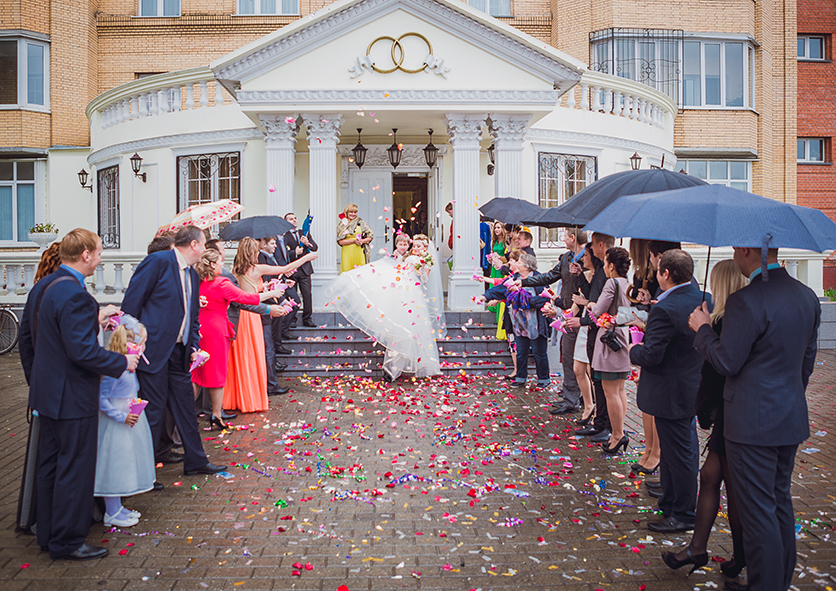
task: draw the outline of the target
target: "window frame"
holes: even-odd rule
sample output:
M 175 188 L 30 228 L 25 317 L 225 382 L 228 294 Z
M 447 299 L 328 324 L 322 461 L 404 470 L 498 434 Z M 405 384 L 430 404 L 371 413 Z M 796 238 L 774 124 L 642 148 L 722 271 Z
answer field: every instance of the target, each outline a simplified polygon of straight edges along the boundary
M 678 172 L 684 170 L 686 173 L 701 179 L 710 184 L 716 184 L 747 191 L 752 193 L 752 161 L 739 159 L 707 158 L 689 158 L 678 160 L 675 168 Z M 731 179 L 731 163 L 742 163 L 746 165 L 746 179 Z M 725 178 L 712 178 L 711 163 L 725 163 L 727 171 Z M 691 169 L 691 163 L 700 162 L 706 164 L 706 174 L 705 178 L 695 175 Z M 738 185 L 745 184 L 746 188 L 739 186 L 732 186 L 733 184 Z
M 484 9 L 478 6 L 474 5 L 473 0 L 467 0 L 467 4 L 473 8 L 495 18 L 513 18 L 513 13 L 512 0 L 497 0 L 507 4 L 508 12 L 503 14 L 495 13 L 491 10 L 492 6 L 493 0 L 474 0 L 481 5 L 483 2 L 485 6 Z
M 165 0 L 156 0 L 157 10 L 157 14 L 150 15 L 142 14 L 142 10 L 143 0 L 137 0 L 137 5 L 136 18 L 179 18 L 182 14 L 182 0 L 177 0 L 178 6 L 177 14 L 167 15 L 164 14 L 164 6 Z
M 204 203 L 216 202 L 221 199 L 230 199 L 240 204 L 242 195 L 243 182 L 242 161 L 242 150 L 236 149 L 223 150 L 221 146 L 213 146 L 218 152 L 186 153 L 176 155 L 177 186 L 176 199 L 176 211 L 180 212 L 193 205 Z M 189 174 L 189 167 L 188 162 L 201 160 L 202 159 L 209 159 L 210 176 L 209 181 L 209 193 L 211 197 L 209 200 L 200 200 L 191 204 L 189 198 L 188 184 L 191 180 L 199 183 L 200 179 L 190 179 Z M 234 179 L 237 184 L 237 200 L 231 196 L 220 196 L 220 158 L 236 158 L 233 164 L 237 166 L 237 177 L 233 176 L 224 178 Z M 227 223 L 212 226 L 212 231 L 216 233 Z M 240 214 L 236 214 L 230 221 L 240 220 Z
M 45 160 L 31 159 L 19 159 L 11 161 L 13 165 L 13 180 L 0 180 L 0 187 L 12 187 L 12 204 L 13 238 L 9 240 L 0 240 L 0 246 L 8 247 L 32 246 L 36 244 L 28 239 L 28 227 L 25 236 L 21 238 L 17 222 L 18 208 L 18 186 L 23 185 L 33 185 L 34 213 L 33 225 L 43 222 L 43 185 L 42 178 L 45 164 Z M 18 179 L 17 165 L 22 162 L 32 162 L 34 166 L 34 179 Z
M 827 146 L 827 138 L 821 137 L 797 137 L 797 149 L 799 142 L 804 142 L 804 158 L 795 160 L 799 164 L 808 164 L 819 165 L 828 163 L 826 150 Z M 815 141 L 820 142 L 820 148 L 821 160 L 814 160 L 809 158 L 810 150 L 810 143 Z
M 680 90 L 682 98 L 682 109 L 687 110 L 755 110 L 755 78 L 754 69 L 755 65 L 754 50 L 751 40 L 743 38 L 686 36 L 683 40 L 682 51 L 682 75 L 680 79 Z M 742 86 L 743 94 L 743 106 L 727 106 L 728 97 L 726 93 L 727 76 L 726 67 L 727 57 L 726 44 L 741 44 L 741 61 L 743 72 Z M 686 43 L 700 43 L 700 105 L 686 105 L 684 66 L 685 47 Z M 719 73 L 720 85 L 720 105 L 706 105 L 706 74 L 705 67 L 706 63 L 705 50 L 707 45 L 720 45 L 720 69 Z
M 804 40 L 805 55 L 799 56 L 797 50 L 797 61 L 822 62 L 829 61 L 827 57 L 827 42 L 826 35 L 800 35 L 796 36 L 799 41 Z M 809 57 L 809 41 L 812 39 L 817 39 L 821 40 L 822 53 L 822 57 L 820 58 Z
M 554 207 L 561 205 L 584 188 L 598 179 L 598 157 L 590 155 L 561 153 L 544 150 L 537 150 L 537 159 L 538 205 L 543 208 Z M 548 184 L 554 177 L 543 177 L 544 165 L 544 158 L 549 158 L 557 163 L 551 165 L 559 169 L 559 161 L 583 161 L 586 166 L 585 179 L 571 179 L 564 177 L 563 182 L 558 188 L 557 203 L 547 199 L 545 193 Z M 539 228 L 537 234 L 537 248 L 542 249 L 557 249 L 566 248 L 563 238 L 564 228 L 555 228 L 551 229 Z M 574 190 L 569 196 L 568 183 L 575 183 Z M 583 186 L 579 186 L 582 182 Z
M 119 164 L 96 170 L 97 212 L 98 234 L 101 239 L 103 248 L 117 250 L 121 248 L 121 209 Z M 114 175 L 113 180 L 109 182 L 104 178 L 108 175 Z M 108 238 L 109 234 L 113 234 L 113 241 Z M 108 233 L 104 230 L 114 230 Z M 103 195 L 106 191 L 108 195 Z M 108 228 L 103 228 L 104 224 Z
M 272 13 L 268 12 L 263 12 L 261 8 L 263 0 L 253 0 L 257 9 L 252 12 L 241 12 L 241 0 L 236 0 L 236 16 L 301 16 L 300 0 L 294 0 L 296 4 L 296 8 L 295 12 L 288 12 L 280 11 L 279 8 L 283 6 L 283 0 L 275 0 L 277 8 L 277 11 Z
M 48 39 L 24 35 L 0 35 L 0 41 L 17 41 L 17 102 L 13 104 L 0 104 L 0 110 L 26 110 L 50 113 L 50 43 Z M 43 49 L 43 104 L 29 103 L 29 72 L 28 49 L 29 44 Z

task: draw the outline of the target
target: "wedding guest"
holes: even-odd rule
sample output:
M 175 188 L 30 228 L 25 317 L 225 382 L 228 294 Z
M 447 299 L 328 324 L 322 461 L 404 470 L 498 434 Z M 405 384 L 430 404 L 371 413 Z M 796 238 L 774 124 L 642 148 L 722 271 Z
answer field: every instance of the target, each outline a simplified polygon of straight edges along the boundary
M 304 235 L 298 227 L 297 216 L 293 212 L 285 214 L 285 219 L 293 225 L 294 229 L 284 234 L 284 242 L 286 249 L 288 262 L 292 262 L 310 252 L 318 251 L 318 246 L 309 233 Z M 311 262 L 306 262 L 290 276 L 296 283 L 296 291 L 300 296 L 303 304 L 302 325 L 308 327 L 317 327 L 312 320 L 313 305 L 312 300 L 312 288 L 311 277 L 314 272 Z M 296 314 L 294 310 L 291 317 L 295 318 Z
M 358 215 L 358 205 L 349 202 L 345 207 L 337 225 L 337 242 L 341 247 L 341 273 L 369 263 L 371 250 L 370 245 L 374 237 L 372 229 Z

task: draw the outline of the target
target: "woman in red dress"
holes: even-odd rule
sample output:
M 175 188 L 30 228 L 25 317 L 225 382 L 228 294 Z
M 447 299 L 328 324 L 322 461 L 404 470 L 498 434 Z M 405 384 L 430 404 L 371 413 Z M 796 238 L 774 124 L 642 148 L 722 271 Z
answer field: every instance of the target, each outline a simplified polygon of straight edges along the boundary
M 199 347 L 211 355 L 205 364 L 195 369 L 192 375 L 192 381 L 196 390 L 202 386 L 208 391 L 212 402 L 212 414 L 210 425 L 222 428 L 225 426 L 221 419 L 223 408 L 224 386 L 226 382 L 230 342 L 234 335 L 234 329 L 227 315 L 230 302 L 237 302 L 252 305 L 256 305 L 269 298 L 282 296 L 283 290 L 259 293 L 248 293 L 238 288 L 228 279 L 221 276 L 224 260 L 223 254 L 217 250 L 207 249 L 195 267 L 201 279 L 200 296 L 202 306 L 199 312 L 201 338 Z

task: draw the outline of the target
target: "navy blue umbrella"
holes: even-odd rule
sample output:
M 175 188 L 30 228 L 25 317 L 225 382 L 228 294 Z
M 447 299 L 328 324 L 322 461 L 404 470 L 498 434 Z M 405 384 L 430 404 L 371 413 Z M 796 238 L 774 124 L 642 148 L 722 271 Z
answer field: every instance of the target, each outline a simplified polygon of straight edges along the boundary
M 560 206 L 547 209 L 539 216 L 534 218 L 523 218 L 523 223 L 549 228 L 575 226 L 584 226 L 600 213 L 609 205 L 623 196 L 663 191 L 707 184 L 695 177 L 662 169 L 630 170 L 609 175 L 594 182 L 574 195 Z
M 728 246 L 770 248 L 795 248 L 820 252 L 836 248 L 836 225 L 821 211 L 778 201 L 721 185 L 703 185 L 682 189 L 621 197 L 588 223 L 584 229 L 619 237 L 624 237 L 689 242 L 709 246 Z
M 521 224 L 523 219 L 529 219 L 538 215 L 544 211 L 541 207 L 531 202 L 522 199 L 506 197 L 498 197 L 489 201 L 478 209 L 482 215 L 491 219 L 504 223 L 517 225 Z
M 279 216 L 253 216 L 233 222 L 222 228 L 219 234 L 220 238 L 227 241 L 235 241 L 247 237 L 258 239 L 278 236 L 286 233 L 294 228 L 292 224 Z

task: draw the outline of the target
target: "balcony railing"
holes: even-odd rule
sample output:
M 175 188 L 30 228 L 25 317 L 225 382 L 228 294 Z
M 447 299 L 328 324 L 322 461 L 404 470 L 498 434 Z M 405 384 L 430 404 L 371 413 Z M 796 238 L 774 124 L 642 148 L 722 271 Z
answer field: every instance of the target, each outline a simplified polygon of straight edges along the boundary
M 87 116 L 92 121 L 95 112 L 101 112 L 100 128 L 105 129 L 129 121 L 180 111 L 209 108 L 233 103 L 231 96 L 215 78 L 212 70 L 206 67 L 202 67 L 151 76 L 118 86 L 100 95 L 87 106 Z

